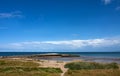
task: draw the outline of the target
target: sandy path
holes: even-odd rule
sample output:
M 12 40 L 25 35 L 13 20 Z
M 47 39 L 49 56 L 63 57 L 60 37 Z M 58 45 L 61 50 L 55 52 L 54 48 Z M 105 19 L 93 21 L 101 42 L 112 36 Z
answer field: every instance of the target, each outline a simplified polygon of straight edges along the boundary
M 64 74 L 69 70 L 66 68 L 62 68 L 60 69 L 64 72 L 60 74 L 62 75 L 60 76 L 64 76 Z
M 58 61 L 48 60 L 36 60 L 28 58 L 9 58 L 15 60 L 28 61 L 32 61 L 36 63 L 40 64 L 39 67 L 47 67 L 56 68 L 60 68 L 61 69 L 63 73 L 61 73 L 61 76 L 65 76 L 64 75 L 68 70 L 68 68 L 64 68 L 64 66 L 66 63 L 75 62 L 79 62 L 84 60 L 75 60 L 67 62 L 62 61 Z
M 39 61 L 35 61 L 41 65 L 38 67 L 46 67 L 59 68 L 61 69 L 63 73 L 61 73 L 61 76 L 65 76 L 64 75 L 67 71 L 69 69 L 65 68 L 64 69 L 64 64 L 65 66 L 66 62 L 58 61 L 46 60 L 43 60 Z

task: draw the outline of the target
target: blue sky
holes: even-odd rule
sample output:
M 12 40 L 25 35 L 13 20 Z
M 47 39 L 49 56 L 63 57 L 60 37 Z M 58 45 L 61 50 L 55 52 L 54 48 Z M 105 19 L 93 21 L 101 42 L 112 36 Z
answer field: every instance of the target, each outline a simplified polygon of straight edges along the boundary
M 52 51 L 58 51 L 60 50 L 65 51 L 69 50 L 73 51 L 77 51 L 81 52 L 82 51 L 120 51 L 120 38 L 120 0 L 0 0 L 0 51 Z

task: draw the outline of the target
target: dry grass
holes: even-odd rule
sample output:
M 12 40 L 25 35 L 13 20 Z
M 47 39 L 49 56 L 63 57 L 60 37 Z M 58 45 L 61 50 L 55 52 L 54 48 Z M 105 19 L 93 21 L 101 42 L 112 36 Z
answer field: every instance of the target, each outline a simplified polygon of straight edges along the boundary
M 68 70 L 68 72 L 64 75 L 67 76 L 120 76 L 120 70 L 118 69 L 105 69 L 107 70 L 103 69 L 98 69 L 100 70 Z
M 58 73 L 52 73 L 40 72 L 26 72 L 22 73 L 0 73 L 0 76 L 60 76 L 60 74 Z
M 67 63 L 65 66 L 65 68 L 69 68 L 71 70 L 80 70 L 84 69 L 88 70 L 92 69 L 90 70 L 94 69 L 92 70 L 97 69 L 119 69 L 119 65 L 116 63 L 105 63 L 107 64 L 93 62 L 74 62 L 70 63 Z
M 71 62 L 73 63 L 69 63 L 64 66 L 67 68 L 69 68 L 68 72 L 66 72 L 64 76 L 120 76 L 120 72 L 119 65 L 116 63 L 106 63 L 106 64 L 91 62 Z
M 0 61 L 0 67 L 8 67 L 6 66 L 11 67 L 9 66 L 18 67 L 20 66 L 25 67 L 30 67 L 31 66 L 32 67 L 36 67 L 40 65 L 37 63 L 31 62 L 33 61 L 29 61 L 25 62 L 27 61 L 17 60 L 11 60 L 7 59 L 3 59 L 1 60 Z
M 39 65 L 41 65 L 32 61 L 28 61 L 18 60 L 2 59 L 0 61 L 0 76 L 60 76 L 61 71 L 62 72 L 60 68 L 40 68 Z

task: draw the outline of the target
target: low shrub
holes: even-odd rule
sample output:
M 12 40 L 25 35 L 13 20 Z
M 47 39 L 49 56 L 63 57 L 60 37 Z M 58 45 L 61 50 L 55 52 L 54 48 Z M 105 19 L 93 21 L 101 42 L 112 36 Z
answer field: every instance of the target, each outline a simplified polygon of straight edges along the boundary
M 86 70 L 82 69 L 84 70 L 68 70 L 65 74 L 64 76 L 120 76 L 120 70 L 118 69 L 100 69 L 90 70 Z
M 68 68 L 72 70 L 76 70 L 87 69 L 118 69 L 119 67 L 117 63 L 109 63 L 105 64 L 93 62 L 71 62 L 73 63 L 69 63 L 65 65 L 65 68 Z

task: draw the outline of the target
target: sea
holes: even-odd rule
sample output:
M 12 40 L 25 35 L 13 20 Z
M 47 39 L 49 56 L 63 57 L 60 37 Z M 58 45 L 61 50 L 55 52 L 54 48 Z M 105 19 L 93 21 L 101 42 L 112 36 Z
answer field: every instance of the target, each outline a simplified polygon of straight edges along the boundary
M 79 57 L 71 57 L 67 58 L 69 57 L 59 58 L 43 58 L 41 59 L 49 60 L 65 61 L 82 60 L 87 61 L 88 61 L 104 63 L 108 63 L 115 62 L 119 64 L 120 64 L 120 52 L 0 52 L 0 56 L 14 56 L 18 55 L 16 56 L 21 55 L 26 55 L 41 54 L 53 53 L 64 54 L 72 54 L 81 56 Z M 40 59 L 42 58 L 38 58 Z

